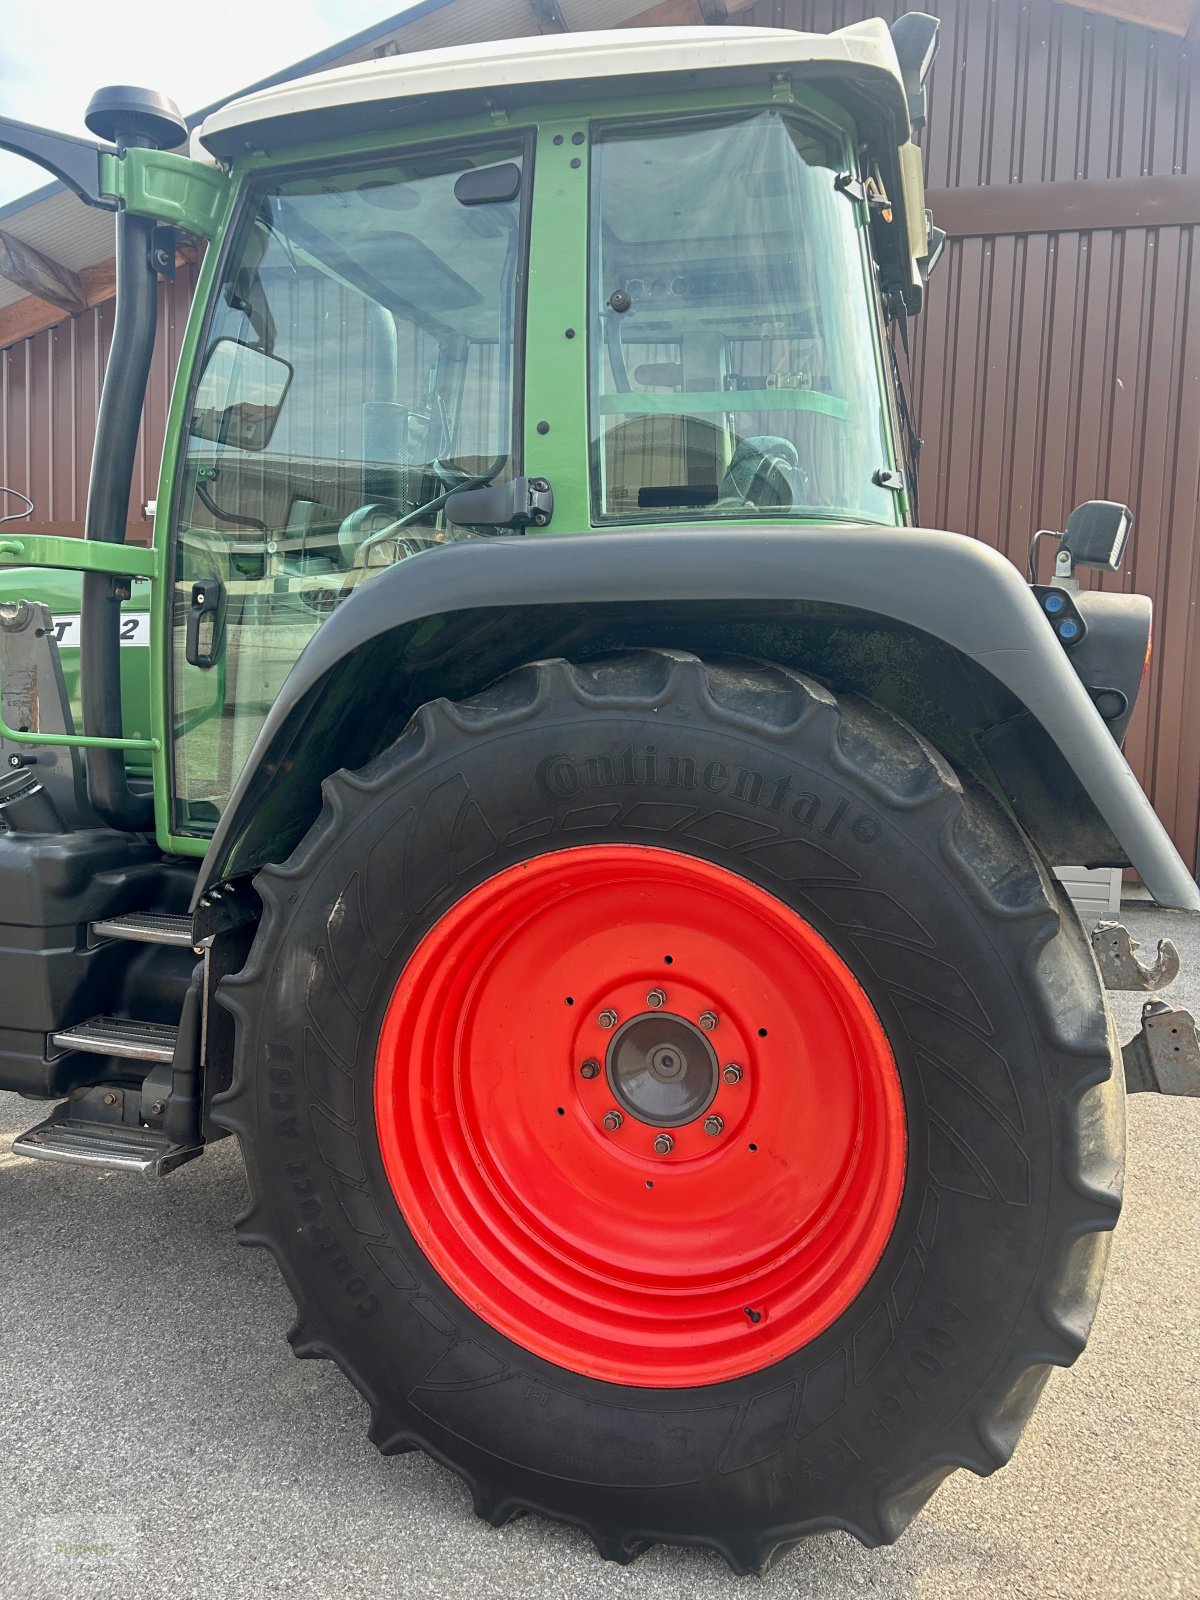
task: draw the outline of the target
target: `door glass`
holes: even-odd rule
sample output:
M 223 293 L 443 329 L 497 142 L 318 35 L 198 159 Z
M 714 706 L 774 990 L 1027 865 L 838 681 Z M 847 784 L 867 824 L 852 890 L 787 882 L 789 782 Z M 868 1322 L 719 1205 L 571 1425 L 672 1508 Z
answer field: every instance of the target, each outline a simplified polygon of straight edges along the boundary
M 593 507 L 596 519 L 641 522 L 782 516 L 892 523 L 898 520 L 896 497 L 872 478 L 889 464 L 887 416 L 858 210 L 834 185 L 846 155 L 840 138 L 779 111 L 769 110 L 733 119 L 612 128 L 597 135 L 592 164 L 591 373 Z
M 400 561 L 435 558 L 439 546 L 471 535 L 447 522 L 442 502 L 455 488 L 505 480 L 513 474 L 515 344 L 522 276 L 522 147 L 493 145 L 392 158 L 384 164 L 285 178 L 253 193 L 220 285 L 192 389 L 176 531 L 173 640 L 175 830 L 210 834 L 261 725 L 294 661 L 323 620 L 361 583 Z

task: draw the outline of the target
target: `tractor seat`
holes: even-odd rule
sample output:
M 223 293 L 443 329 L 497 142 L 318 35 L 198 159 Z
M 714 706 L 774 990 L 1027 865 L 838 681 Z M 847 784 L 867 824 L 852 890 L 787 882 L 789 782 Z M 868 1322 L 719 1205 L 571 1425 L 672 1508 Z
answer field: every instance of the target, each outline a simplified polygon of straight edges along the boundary
M 778 436 L 752 436 L 738 440 L 728 468 L 719 486 L 718 504 L 723 507 L 738 504 L 748 504 L 760 509 L 789 510 L 794 502 L 795 475 L 799 469 L 798 451 L 790 441 Z

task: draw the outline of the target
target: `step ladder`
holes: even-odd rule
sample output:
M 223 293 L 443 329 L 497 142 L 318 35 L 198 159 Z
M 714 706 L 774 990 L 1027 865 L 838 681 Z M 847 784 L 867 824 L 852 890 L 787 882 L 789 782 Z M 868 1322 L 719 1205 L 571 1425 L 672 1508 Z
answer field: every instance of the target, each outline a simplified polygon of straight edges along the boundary
M 173 1144 L 165 1134 L 136 1124 L 98 1120 L 82 1113 L 88 1102 L 73 1099 L 58 1106 L 48 1119 L 14 1139 L 12 1153 L 54 1163 L 86 1166 L 110 1170 L 137 1172 L 146 1177 L 159 1177 L 203 1151 L 201 1145 L 187 1147 Z
M 60 1049 L 70 1049 L 129 1060 L 168 1063 L 172 1060 L 178 1031 L 175 1026 L 106 1016 L 97 1016 L 87 1021 L 53 1033 L 50 1037 L 52 1044 Z
M 50 1162 L 130 1172 L 157 1178 L 200 1153 L 204 1146 L 174 1144 L 165 1132 L 146 1124 L 147 1117 L 162 1115 L 170 1075 L 160 1071 L 173 1063 L 179 1030 L 176 1025 L 101 1014 L 51 1033 L 49 1049 L 99 1055 L 149 1068 L 142 1088 L 126 1084 L 100 1084 L 76 1091 L 43 1121 L 13 1140 L 13 1154 Z M 92 922 L 88 933 L 93 944 L 114 941 L 196 948 L 189 916 L 152 912 L 133 912 Z M 160 1096 L 144 1105 L 144 1095 Z
M 128 913 L 121 916 L 95 921 L 90 924 L 90 932 L 94 941 L 117 940 L 184 947 L 194 947 L 191 918 L 187 916 L 161 913 Z

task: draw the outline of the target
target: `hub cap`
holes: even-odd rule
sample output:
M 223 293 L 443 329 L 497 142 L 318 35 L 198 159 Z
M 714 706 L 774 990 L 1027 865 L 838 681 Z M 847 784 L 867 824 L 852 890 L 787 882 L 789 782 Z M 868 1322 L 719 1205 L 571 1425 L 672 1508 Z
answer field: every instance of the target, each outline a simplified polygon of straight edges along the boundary
M 625 1023 L 609 1045 L 606 1064 L 609 1084 L 616 1100 L 633 1115 L 648 1125 L 673 1128 L 692 1121 L 706 1110 L 716 1093 L 719 1078 L 718 1059 L 709 1041 L 698 1028 L 679 1016 L 655 1011 Z
M 804 1345 L 837 1318 L 866 1283 L 892 1230 L 904 1182 L 905 1124 L 899 1080 L 887 1039 L 861 987 L 834 951 L 796 913 L 736 874 L 674 851 L 628 846 L 590 846 L 548 854 L 501 872 L 460 899 L 428 932 L 403 970 L 381 1029 L 376 1075 L 376 1118 L 385 1171 L 410 1229 L 440 1275 L 488 1323 L 549 1362 L 595 1377 L 636 1386 L 677 1387 L 720 1381 L 760 1369 Z

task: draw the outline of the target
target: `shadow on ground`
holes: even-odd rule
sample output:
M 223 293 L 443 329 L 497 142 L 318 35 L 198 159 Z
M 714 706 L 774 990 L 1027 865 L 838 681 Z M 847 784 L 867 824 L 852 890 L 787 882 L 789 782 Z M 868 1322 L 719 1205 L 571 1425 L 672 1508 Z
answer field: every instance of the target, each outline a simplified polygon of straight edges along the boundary
M 245 1198 L 240 1158 L 229 1140 L 161 1184 L 37 1164 L 10 1156 L 11 1137 L 40 1117 L 35 1105 L 0 1094 L 0 1597 L 238 1596 L 410 1597 L 414 1600 L 636 1596 L 641 1600 L 748 1595 L 968 1600 L 978 1596 L 1127 1600 L 1200 1595 L 1200 1476 L 1194 1438 L 1200 1371 L 1197 1308 L 1200 1303 L 1200 1101 L 1132 1100 L 1127 1202 L 1093 1342 L 1073 1371 L 1055 1375 L 1011 1466 L 986 1482 L 956 1473 L 897 1547 L 869 1553 L 841 1534 L 814 1539 L 761 1579 L 735 1579 L 711 1556 L 657 1548 L 628 1570 L 602 1564 L 582 1535 L 529 1517 L 496 1532 L 478 1523 L 456 1478 L 417 1455 L 383 1460 L 367 1443 L 365 1406 L 329 1363 L 295 1361 L 284 1341 L 293 1307 L 270 1259 L 235 1246 L 231 1225 Z M 1169 931 L 1183 947 L 1186 974 L 1168 995 L 1200 1014 L 1200 919 L 1143 911 L 1126 917 L 1138 937 Z M 1116 997 L 1123 1038 L 1132 1030 L 1140 1000 Z

